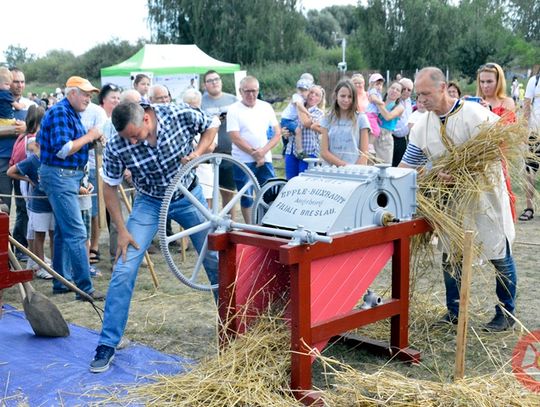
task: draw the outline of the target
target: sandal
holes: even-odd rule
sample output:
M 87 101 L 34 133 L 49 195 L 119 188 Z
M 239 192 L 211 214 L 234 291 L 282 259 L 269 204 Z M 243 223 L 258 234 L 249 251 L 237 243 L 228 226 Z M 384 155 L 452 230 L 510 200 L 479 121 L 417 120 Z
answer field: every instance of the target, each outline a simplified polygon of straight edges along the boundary
M 95 264 L 99 262 L 100 260 L 100 255 L 99 250 L 91 249 L 90 250 L 89 263 L 91 264 Z
M 534 217 L 534 210 L 531 208 L 526 208 L 519 217 L 519 220 L 522 221 L 528 221 L 533 219 Z

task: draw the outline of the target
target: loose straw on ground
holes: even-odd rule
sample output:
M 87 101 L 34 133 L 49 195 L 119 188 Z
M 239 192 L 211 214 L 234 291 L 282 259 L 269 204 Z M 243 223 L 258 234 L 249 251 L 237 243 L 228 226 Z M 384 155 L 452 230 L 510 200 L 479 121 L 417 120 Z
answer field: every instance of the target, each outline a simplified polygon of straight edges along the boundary
M 479 407 L 535 407 L 540 405 L 540 395 L 528 392 L 515 379 L 510 373 L 498 372 L 492 375 L 469 377 L 456 383 L 447 383 L 413 379 L 402 375 L 386 368 L 370 374 L 354 369 L 347 365 L 323 358 L 323 362 L 332 373 L 327 373 L 336 381 L 331 390 L 325 392 L 324 397 L 328 406 L 363 406 L 368 407 L 393 406 L 452 407 L 456 406 Z
M 241 335 L 217 355 L 202 361 L 186 374 L 172 377 L 159 377 L 157 382 L 131 389 L 129 399 L 134 400 L 144 400 L 145 405 L 156 406 L 203 406 L 207 407 L 240 406 L 289 406 L 298 405 L 288 388 L 289 378 L 290 356 L 289 350 L 290 340 L 287 326 L 280 318 L 264 315 L 245 335 Z

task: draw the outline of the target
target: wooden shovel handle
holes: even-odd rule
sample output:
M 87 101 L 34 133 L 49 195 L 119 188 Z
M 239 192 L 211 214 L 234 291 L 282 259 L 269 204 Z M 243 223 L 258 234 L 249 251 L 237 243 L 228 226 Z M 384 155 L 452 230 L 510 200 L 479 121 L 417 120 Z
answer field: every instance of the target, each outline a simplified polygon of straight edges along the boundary
M 85 299 L 93 304 L 94 300 L 93 297 L 87 293 L 83 291 L 71 282 L 65 278 L 53 269 L 45 262 L 11 236 L 8 236 L 10 243 L 14 245 L 19 250 L 27 255 L 35 261 L 38 265 L 44 269 L 50 274 L 54 276 L 55 278 Z

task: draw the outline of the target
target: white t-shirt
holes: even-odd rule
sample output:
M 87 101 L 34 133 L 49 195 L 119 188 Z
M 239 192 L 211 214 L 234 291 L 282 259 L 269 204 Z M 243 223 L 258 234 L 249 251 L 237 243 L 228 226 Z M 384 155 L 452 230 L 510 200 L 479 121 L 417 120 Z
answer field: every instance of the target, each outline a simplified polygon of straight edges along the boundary
M 97 105 L 91 102 L 86 109 L 81 113 L 81 121 L 87 132 L 94 127 L 98 127 L 102 131 L 105 124 L 107 120 L 107 115 L 105 111 L 102 107 Z M 96 169 L 95 153 L 95 149 L 89 149 L 89 161 L 90 169 Z
M 282 113 L 281 118 L 284 119 L 292 120 L 296 120 L 298 119 L 297 104 L 305 104 L 305 101 L 301 94 L 296 93 L 292 96 L 291 101 L 287 106 Z
M 270 104 L 261 100 L 257 100 L 254 107 L 248 107 L 240 101 L 235 103 L 229 107 L 227 118 L 227 132 L 238 131 L 243 139 L 255 149 L 263 147 L 268 143 L 267 132 L 269 126 L 277 126 L 278 122 L 274 110 Z M 253 156 L 243 151 L 233 143 L 232 146 L 232 157 L 242 162 L 254 162 Z M 272 162 L 272 155 L 270 150 L 265 156 L 265 162 Z
M 536 85 L 536 75 L 529 79 L 526 88 L 524 97 L 531 100 L 534 98 L 534 102 L 531 108 L 531 115 L 529 119 L 529 129 L 535 129 L 540 132 L 540 79 Z

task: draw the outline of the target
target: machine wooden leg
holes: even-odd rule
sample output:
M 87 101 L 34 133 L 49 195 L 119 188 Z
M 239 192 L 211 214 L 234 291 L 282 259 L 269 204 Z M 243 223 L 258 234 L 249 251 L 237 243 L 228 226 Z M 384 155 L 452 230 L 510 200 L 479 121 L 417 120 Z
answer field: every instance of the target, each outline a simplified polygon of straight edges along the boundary
M 238 311 L 236 305 L 236 292 L 235 285 L 237 269 L 236 264 L 236 245 L 226 241 L 227 248 L 220 251 L 219 260 L 219 292 L 218 309 L 220 321 L 219 326 L 220 345 L 225 346 L 238 332 L 239 323 L 238 318 Z
M 404 349 L 408 347 L 409 298 L 409 237 L 398 239 L 394 241 L 394 252 L 392 260 L 392 298 L 399 300 L 399 314 L 392 317 L 391 322 L 390 345 L 395 348 L 400 349 Z
M 293 391 L 299 390 L 309 391 L 312 387 L 312 362 L 308 347 L 311 343 L 311 321 L 310 290 L 305 288 L 310 286 L 310 267 L 309 263 L 304 262 L 290 267 L 291 328 L 291 387 Z M 297 394 L 301 397 L 307 396 L 302 392 Z

